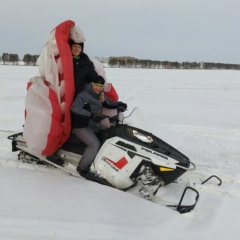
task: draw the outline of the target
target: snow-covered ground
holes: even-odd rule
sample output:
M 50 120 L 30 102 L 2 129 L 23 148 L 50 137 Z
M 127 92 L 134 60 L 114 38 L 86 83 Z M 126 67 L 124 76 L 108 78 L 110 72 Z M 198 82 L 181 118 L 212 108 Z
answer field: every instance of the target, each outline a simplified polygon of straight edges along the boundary
M 122 69 L 106 68 L 108 80 L 114 85 L 118 92 L 121 100 L 128 103 L 129 111 L 137 106 L 154 134 L 175 147 L 189 157 L 198 166 L 196 171 L 186 173 L 181 179 L 188 180 L 197 188 L 200 194 L 199 201 L 194 211 L 182 215 L 175 211 L 140 198 L 130 193 L 126 193 L 85 180 L 73 177 L 59 170 L 23 163 L 17 160 L 17 153 L 11 153 L 11 142 L 6 139 L 8 135 L 22 130 L 22 126 L 24 122 L 24 100 L 26 92 L 26 84 L 31 77 L 37 75 L 38 71 L 37 67 L 13 66 L 6 66 L 0 65 L 0 141 L 0 239 L 46 240 L 61 239 L 153 239 L 184 240 L 188 239 L 203 240 L 213 239 L 224 240 L 228 239 L 235 240 L 239 239 L 240 233 L 239 225 L 240 205 L 240 110 L 240 71 L 188 70 L 166 70 Z M 157 198 L 175 197 L 181 189 L 181 180 L 178 185 L 174 183 L 159 190 Z M 213 173 L 223 180 L 222 186 L 217 186 L 216 178 L 203 185 L 199 184 Z

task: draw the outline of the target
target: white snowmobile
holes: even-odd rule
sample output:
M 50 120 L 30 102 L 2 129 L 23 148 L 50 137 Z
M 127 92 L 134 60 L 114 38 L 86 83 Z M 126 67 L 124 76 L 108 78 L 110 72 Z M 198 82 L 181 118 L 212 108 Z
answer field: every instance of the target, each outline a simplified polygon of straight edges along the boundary
M 138 109 L 136 107 L 131 114 L 120 122 L 118 116 L 110 117 L 111 127 L 100 131 L 98 136 L 102 144 L 100 149 L 91 167 L 91 171 L 87 179 L 122 190 L 132 189 L 137 187 L 139 192 L 144 198 L 154 201 L 154 197 L 160 187 L 172 183 L 184 173 L 195 169 L 195 165 L 189 159 L 189 158 L 159 138 L 147 131 Z M 20 160 L 41 163 L 47 163 L 63 170 L 73 175 L 81 178 L 76 169 L 85 147 L 85 145 L 72 134 L 68 141 L 52 156 L 35 156 L 30 153 L 21 133 L 17 133 L 8 137 L 12 142 L 12 151 L 20 151 L 18 156 Z M 186 187 L 178 204 L 168 206 L 182 213 L 188 212 L 194 209 L 199 197 L 198 191 L 191 187 Z M 183 205 L 182 201 L 187 190 L 191 190 L 194 194 L 195 198 L 194 203 L 190 205 Z

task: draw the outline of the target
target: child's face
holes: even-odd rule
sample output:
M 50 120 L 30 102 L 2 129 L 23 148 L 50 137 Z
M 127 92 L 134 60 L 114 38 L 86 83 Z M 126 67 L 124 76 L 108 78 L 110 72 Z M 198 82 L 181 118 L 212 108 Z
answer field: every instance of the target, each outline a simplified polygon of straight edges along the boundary
M 102 92 L 104 87 L 104 85 L 96 83 L 92 83 L 92 88 L 94 91 L 94 92 L 98 94 Z

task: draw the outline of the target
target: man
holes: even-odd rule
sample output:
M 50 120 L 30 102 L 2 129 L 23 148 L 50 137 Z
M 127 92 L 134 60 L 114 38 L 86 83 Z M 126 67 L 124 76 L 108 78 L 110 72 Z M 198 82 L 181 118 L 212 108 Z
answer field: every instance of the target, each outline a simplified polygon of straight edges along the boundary
M 94 66 L 87 55 L 83 51 L 84 47 L 84 43 L 77 43 L 72 40 L 69 40 L 69 46 L 70 44 L 73 60 L 74 76 L 75 92 L 75 96 L 81 91 L 83 90 L 86 83 L 89 83 L 93 81 L 98 75 L 94 68 Z

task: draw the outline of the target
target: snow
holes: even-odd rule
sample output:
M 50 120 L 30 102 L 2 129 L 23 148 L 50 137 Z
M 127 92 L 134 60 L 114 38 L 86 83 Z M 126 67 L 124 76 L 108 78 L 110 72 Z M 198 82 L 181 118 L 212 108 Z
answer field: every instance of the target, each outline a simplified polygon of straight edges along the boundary
M 147 239 L 160 239 L 165 238 L 169 240 L 198 239 L 204 240 L 213 239 L 223 240 L 228 239 L 239 239 L 240 233 L 239 225 L 240 177 L 239 171 L 240 167 L 240 114 L 239 110 L 240 102 L 240 71 L 210 70 L 168 70 L 122 69 L 106 68 L 108 80 L 114 85 L 120 96 L 121 100 L 128 103 L 129 112 L 137 106 L 153 133 L 185 154 L 198 166 L 195 171 L 185 173 L 181 180 L 188 181 L 197 188 L 200 194 L 199 202 L 193 212 L 182 214 L 158 204 L 147 201 L 128 192 L 124 192 L 71 176 L 59 170 L 42 166 L 32 165 L 17 161 L 17 152 L 11 152 L 11 143 L 6 137 L 21 130 L 24 122 L 24 103 L 27 83 L 30 78 L 38 74 L 38 67 L 20 66 L 6 66 L 0 65 L 0 71 L 0 177 L 0 239 L 22 239 L 26 240 L 41 239 Z M 168 198 L 173 199 L 182 192 L 180 177 L 179 184 L 172 184 L 160 189 L 157 196 L 163 199 Z M 221 178 L 223 182 L 221 186 L 217 186 L 218 182 L 215 178 L 202 186 L 200 183 L 213 174 Z

